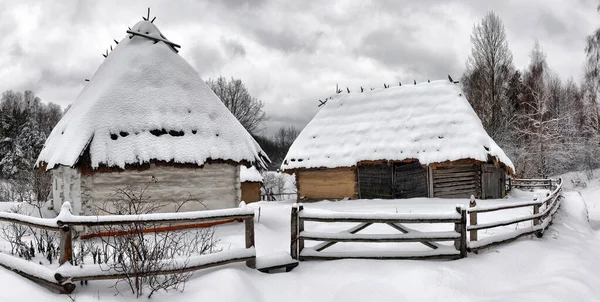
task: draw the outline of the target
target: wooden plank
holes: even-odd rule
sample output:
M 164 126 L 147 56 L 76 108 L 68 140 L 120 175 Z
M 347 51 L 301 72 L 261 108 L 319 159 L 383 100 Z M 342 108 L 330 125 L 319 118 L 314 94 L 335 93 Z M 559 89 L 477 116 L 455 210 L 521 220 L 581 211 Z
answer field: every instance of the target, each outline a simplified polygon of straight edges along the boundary
M 99 226 L 118 225 L 135 223 L 144 224 L 144 223 L 151 224 L 187 223 L 194 222 L 212 222 L 226 220 L 243 220 L 254 216 L 254 214 L 236 214 L 232 215 L 221 215 L 208 217 L 198 218 L 178 218 L 174 219 L 170 218 L 150 218 L 146 220 L 138 220 L 134 221 L 125 219 L 123 220 L 102 220 L 80 221 L 82 222 L 74 221 L 70 221 L 66 222 L 62 221 L 57 221 L 58 225 L 61 226 L 67 224 L 71 226 Z M 103 216 L 96 216 L 100 219 Z M 86 217 L 85 215 L 80 217 Z
M 305 221 L 324 222 L 346 222 L 369 223 L 453 223 L 461 219 L 449 218 L 440 218 L 436 219 L 432 218 L 394 218 L 390 219 L 368 218 L 354 218 L 356 217 L 348 218 L 338 218 L 316 217 L 304 217 L 301 219 Z
M 475 177 L 475 179 L 478 175 L 479 174 L 475 171 L 471 171 L 469 172 L 465 172 L 445 173 L 437 173 L 434 175 L 434 179 L 444 179 L 448 178 L 467 177 Z
M 84 280 L 105 280 L 129 278 L 137 276 L 138 277 L 144 277 L 160 275 L 177 274 L 191 272 L 202 269 L 225 265 L 227 264 L 239 262 L 246 262 L 255 259 L 254 255 L 253 257 L 243 257 L 226 259 L 206 264 L 183 267 L 185 268 L 168 269 L 152 271 L 140 272 L 136 274 L 130 272 L 128 273 L 120 273 L 96 275 L 86 275 L 71 277 L 62 275 L 57 273 L 54 277 L 58 280 L 66 280 L 70 278 L 73 282 Z
M 460 237 L 460 233 L 454 231 L 430 233 L 425 233 L 413 234 L 409 233 L 399 234 L 365 234 L 333 233 L 305 232 L 300 233 L 299 237 L 306 240 L 325 241 L 348 242 L 374 242 L 378 243 L 383 242 L 410 242 L 433 241 L 452 241 Z
M 435 188 L 442 189 L 440 188 L 457 187 L 464 186 L 477 187 L 478 185 L 478 180 L 474 179 L 453 179 L 455 180 L 450 180 L 443 182 L 434 181 Z
M 473 191 L 477 188 L 476 184 L 472 183 L 467 183 L 459 185 L 447 186 L 437 186 L 434 182 L 434 192 L 452 192 L 469 191 Z
M 536 201 L 532 201 L 532 202 L 521 203 L 515 204 L 509 204 L 501 206 L 496 206 L 493 208 L 470 209 L 467 211 L 470 213 L 481 213 L 499 211 L 509 209 L 519 208 L 526 207 L 530 207 L 535 205 L 539 205 L 543 202 Z
M 460 253 L 443 253 L 431 255 L 431 254 L 418 255 L 404 256 L 396 256 L 392 255 L 382 256 L 363 256 L 359 250 L 353 255 L 347 255 L 341 254 L 337 255 L 333 254 L 315 255 L 300 255 L 300 260 L 327 260 L 350 259 L 358 259 L 381 260 L 412 260 L 435 259 L 455 260 L 461 258 Z
M 38 284 L 51 290 L 55 290 L 62 294 L 69 294 L 73 292 L 76 286 L 71 282 L 55 283 L 38 277 L 27 273 L 23 271 L 4 264 L 0 262 L 0 267 L 2 267 L 13 272 Z

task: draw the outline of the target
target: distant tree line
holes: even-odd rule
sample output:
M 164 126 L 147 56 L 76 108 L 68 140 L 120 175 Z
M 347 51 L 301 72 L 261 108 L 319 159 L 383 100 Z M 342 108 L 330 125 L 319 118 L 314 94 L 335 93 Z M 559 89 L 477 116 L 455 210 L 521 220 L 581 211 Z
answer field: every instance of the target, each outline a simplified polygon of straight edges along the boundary
M 60 106 L 52 103 L 44 104 L 32 91 L 16 92 L 10 90 L 4 92 L 0 100 L 0 180 L 10 183 L 10 189 L 7 185 L 0 188 L 5 193 L 9 190 L 18 199 L 22 200 L 30 198 L 36 198 L 36 200 L 45 200 L 50 190 L 50 176 L 33 169 L 33 167 L 47 137 L 61 117 L 63 113 Z M 31 192 L 35 196 L 30 196 Z
M 585 51 L 587 59 L 583 67 L 585 73 L 579 85 L 571 78 L 564 80 L 548 66 L 545 52 L 536 40 L 531 51 L 529 65 L 523 70 L 519 70 L 513 65 L 512 57 L 502 20 L 493 12 L 489 12 L 473 29 L 471 36 L 472 48 L 461 82 L 465 95 L 481 120 L 484 127 L 490 135 L 505 151 L 515 164 L 518 175 L 525 177 L 546 177 L 568 171 L 577 170 L 591 171 L 600 167 L 600 113 L 598 105 L 598 95 L 600 84 L 600 28 L 588 37 Z

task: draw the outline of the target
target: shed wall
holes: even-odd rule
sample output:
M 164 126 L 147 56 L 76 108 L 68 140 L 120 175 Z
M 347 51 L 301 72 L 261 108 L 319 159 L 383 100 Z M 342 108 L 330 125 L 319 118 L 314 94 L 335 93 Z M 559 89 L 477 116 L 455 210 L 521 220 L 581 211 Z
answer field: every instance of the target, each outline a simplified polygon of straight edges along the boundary
M 338 199 L 349 198 L 354 199 L 357 197 L 356 190 L 356 178 L 354 169 L 350 168 L 337 168 L 335 169 L 303 170 L 297 172 L 297 176 L 298 196 L 303 196 L 309 199 Z
M 437 164 L 432 166 L 433 193 L 434 197 L 449 198 L 469 198 L 472 194 L 477 198 L 481 198 L 481 188 L 480 163 L 449 163 L 447 164 Z
M 245 182 L 241 183 L 241 200 L 245 202 L 246 203 L 250 203 L 260 201 L 260 194 L 261 183 L 257 182 Z

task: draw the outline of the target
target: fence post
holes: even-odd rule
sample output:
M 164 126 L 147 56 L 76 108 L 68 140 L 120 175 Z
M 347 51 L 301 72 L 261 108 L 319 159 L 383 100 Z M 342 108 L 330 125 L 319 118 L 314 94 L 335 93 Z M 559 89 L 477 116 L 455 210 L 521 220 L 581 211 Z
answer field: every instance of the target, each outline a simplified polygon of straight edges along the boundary
M 298 256 L 298 260 L 300 260 L 300 255 L 304 247 L 304 239 L 299 236 L 299 234 L 303 232 L 304 230 L 304 221 L 300 216 L 300 214 L 303 209 L 303 205 L 301 203 L 298 208 Z
M 245 234 L 246 248 L 256 247 L 255 246 L 254 225 L 254 215 L 250 217 L 245 218 Z M 250 268 L 256 268 L 256 258 L 254 257 L 251 259 L 246 261 L 246 266 Z
M 533 206 L 533 215 L 537 215 L 539 212 L 540 206 L 541 205 L 537 204 Z M 533 221 L 533 225 L 536 226 L 540 224 L 540 220 L 539 218 L 535 218 Z M 538 202 L 539 198 L 538 199 L 538 195 L 535 195 L 533 199 L 534 202 Z
M 549 188 L 548 189 L 552 191 L 552 180 L 550 177 L 548 180 L 549 184 Z
M 297 244 L 298 230 L 298 210 L 297 205 L 293 205 L 291 209 L 291 227 L 290 250 L 290 254 L 292 258 L 297 260 L 298 258 L 298 248 Z
M 59 234 L 60 232 L 60 246 L 59 248 L 60 252 L 59 259 L 59 264 L 61 265 L 67 262 L 72 263 L 72 256 L 73 252 L 72 243 L 72 237 L 71 228 L 67 225 L 63 225 L 60 229 Z
M 509 187 L 508 191 L 511 191 L 512 189 L 512 177 L 509 177 L 508 179 L 508 183 Z
M 477 221 L 477 214 L 476 212 L 473 212 L 469 213 L 470 226 L 476 226 L 478 222 Z M 478 234 L 477 230 L 471 230 L 469 231 L 470 235 L 470 241 L 477 241 L 478 239 Z M 471 197 L 469 205 L 470 208 L 473 208 L 477 206 L 475 198 L 472 194 Z
M 455 248 L 460 251 L 460 258 L 464 258 L 467 257 L 467 249 L 466 226 L 466 221 L 467 223 L 466 214 L 466 210 L 461 206 L 456 206 L 456 210 L 461 216 L 460 222 L 455 223 L 455 231 L 461 235 L 455 242 Z

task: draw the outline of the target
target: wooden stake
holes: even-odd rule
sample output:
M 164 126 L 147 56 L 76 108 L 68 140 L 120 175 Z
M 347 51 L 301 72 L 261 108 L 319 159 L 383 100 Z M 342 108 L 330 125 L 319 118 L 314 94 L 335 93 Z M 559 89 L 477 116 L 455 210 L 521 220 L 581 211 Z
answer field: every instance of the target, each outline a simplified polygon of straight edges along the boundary
M 455 241 L 455 248 L 460 251 L 460 258 L 464 258 L 467 257 L 467 250 L 466 227 L 466 210 L 461 207 L 462 206 L 458 206 L 454 209 L 461 215 L 461 221 L 455 224 L 455 231 L 460 234 L 460 238 Z
M 254 225 L 254 217 L 247 217 L 249 218 L 245 218 L 245 232 L 246 248 L 250 248 L 255 246 Z M 251 259 L 246 261 L 246 266 L 250 268 L 256 268 L 256 261 L 255 257 Z
M 472 226 L 476 226 L 478 222 L 477 221 L 477 212 L 470 212 L 469 215 L 470 225 Z M 478 241 L 477 230 L 471 230 L 470 233 L 470 241 Z M 476 201 L 474 196 L 472 195 L 470 200 L 469 207 L 472 208 L 477 206 Z
M 304 247 L 304 242 L 305 240 L 303 238 L 299 237 L 298 240 L 298 256 L 300 259 L 300 255 Z M 298 215 L 298 234 L 302 233 L 304 230 L 304 220 Z M 303 209 L 303 205 L 301 203 L 298 208 L 298 213 L 299 215 Z
M 533 215 L 537 215 L 539 212 L 540 205 L 538 204 L 537 204 L 533 206 Z M 533 225 L 535 226 L 540 224 L 540 220 L 541 219 L 537 218 L 533 220 Z M 538 201 L 538 196 L 536 195 L 533 200 L 536 202 Z
M 60 232 L 60 247 L 59 264 L 61 265 L 67 262 L 72 263 L 72 255 L 73 251 L 72 246 L 72 237 L 71 228 L 67 225 L 65 225 L 60 228 L 59 234 Z
M 291 209 L 291 226 L 290 231 L 291 229 L 290 246 L 290 254 L 292 258 L 298 260 L 298 248 L 297 244 L 298 234 L 298 209 L 296 205 L 294 205 Z

